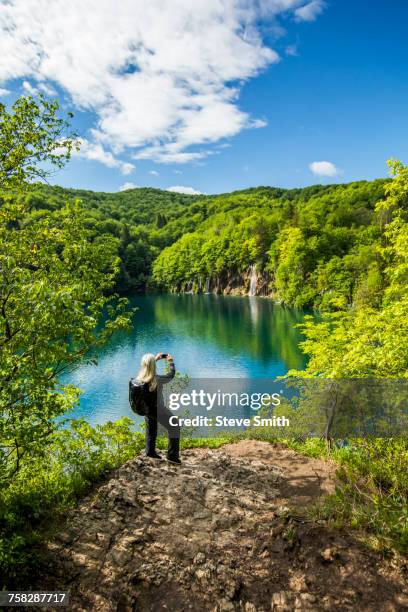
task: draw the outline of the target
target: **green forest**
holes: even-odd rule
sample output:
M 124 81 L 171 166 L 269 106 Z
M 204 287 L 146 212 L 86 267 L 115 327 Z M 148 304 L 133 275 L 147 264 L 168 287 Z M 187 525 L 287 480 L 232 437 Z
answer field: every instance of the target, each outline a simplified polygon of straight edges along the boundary
M 57 212 L 68 201 L 80 200 L 84 211 L 84 223 L 97 239 L 104 235 L 120 258 L 120 271 L 116 279 L 115 290 L 122 294 L 144 291 L 204 291 L 206 284 L 209 291 L 248 293 L 248 269 L 255 265 L 262 285 L 259 293 L 270 295 L 288 306 L 333 309 L 361 304 L 378 305 L 384 289 L 383 269 L 378 252 L 383 217 L 376 209 L 376 205 L 384 196 L 386 179 L 371 182 L 359 182 L 343 185 L 316 186 L 291 190 L 263 187 L 216 196 L 190 196 L 145 188 L 116 193 L 101 193 L 37 185 L 27 194 L 15 197 L 27 210 L 26 224 L 38 220 L 50 212 Z
M 391 179 L 292 189 L 262 187 L 216 196 L 189 196 L 152 189 L 138 189 L 115 193 L 98 193 L 39 184 L 47 175 L 43 163 L 60 168 L 68 161 L 76 137 L 67 133 L 68 121 L 60 117 L 59 103 L 20 97 L 10 111 L 0 104 L 0 572 L 3 586 L 21 584 L 38 564 L 40 545 L 52 524 L 101 478 L 143 449 L 143 435 L 134 431 L 129 418 L 94 428 L 84 421 L 73 421 L 67 430 L 62 427 L 64 416 L 78 405 L 79 389 L 61 382 L 62 375 L 85 361 L 94 362 L 93 351 L 119 330 L 127 330 L 131 316 L 125 295 L 146 291 L 206 291 L 249 293 L 249 269 L 257 269 L 260 293 L 290 306 L 319 309 L 319 318 L 305 318 L 302 347 L 309 360 L 305 370 L 288 373 L 298 378 L 408 378 L 408 167 L 397 161 L 390 161 Z M 335 524 L 365 530 L 380 549 L 408 550 L 407 492 L 408 450 L 406 437 L 348 440 L 348 446 L 336 447 L 328 434 L 325 439 L 289 440 L 299 451 L 337 460 L 339 485 L 320 516 Z M 199 441 L 185 438 L 183 447 L 204 444 L 217 446 L 227 440 Z

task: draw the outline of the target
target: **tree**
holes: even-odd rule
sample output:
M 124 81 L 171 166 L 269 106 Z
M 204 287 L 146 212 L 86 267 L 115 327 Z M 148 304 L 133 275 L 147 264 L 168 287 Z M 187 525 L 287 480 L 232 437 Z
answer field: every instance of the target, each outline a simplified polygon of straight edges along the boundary
M 321 375 L 328 378 L 339 377 L 408 377 L 408 225 L 408 169 L 399 162 L 389 162 L 395 179 L 386 187 L 386 198 L 378 204 L 377 211 L 387 218 L 377 250 L 382 262 L 385 284 L 385 288 L 380 306 L 377 308 L 362 306 L 327 315 L 323 321 L 315 323 L 309 316 L 302 330 L 306 337 L 303 347 L 310 359 L 306 373 L 311 376 Z
M 69 204 L 56 211 L 44 210 L 40 217 L 14 198 L 4 196 L 0 211 L 0 481 L 7 481 L 23 467 L 33 456 L 45 453 L 50 436 L 58 426 L 57 419 L 74 406 L 78 398 L 78 389 L 60 383 L 60 374 L 76 367 L 80 360 L 92 358 L 91 351 L 116 330 L 125 327 L 128 321 L 123 300 L 112 304 L 109 298 L 119 266 L 117 254 L 117 240 L 106 235 L 99 236 L 86 226 L 85 215 L 78 202 Z M 60 157 L 54 147 L 55 139 L 60 137 L 63 124 L 56 116 L 57 104 L 23 98 L 14 103 L 14 114 L 7 114 L 2 106 L 0 141 L 1 168 L 0 185 L 3 189 L 26 189 L 32 177 L 44 177 L 46 172 L 39 165 L 43 163 L 61 166 L 70 149 Z
M 167 221 L 165 215 L 159 212 L 156 216 L 156 226 L 159 230 L 160 229 L 166 225 Z
M 0 103 L 0 186 L 1 190 L 20 189 L 26 184 L 38 179 L 43 180 L 51 173 L 52 166 L 57 169 L 62 168 L 69 159 L 73 148 L 77 147 L 76 134 L 68 133 L 69 121 L 58 116 L 57 112 L 60 107 L 58 101 L 49 101 L 41 95 L 36 99 L 30 96 L 17 98 L 9 113 L 5 105 Z M 68 113 L 68 120 L 73 117 L 72 113 Z
M 342 379 L 342 381 L 331 381 L 329 386 L 337 391 L 341 385 L 343 396 L 350 398 L 349 380 L 354 379 L 380 379 L 376 382 L 384 389 L 383 408 L 391 411 L 391 417 L 397 418 L 401 424 L 406 424 L 406 413 L 401 412 L 401 396 L 405 395 L 406 404 L 407 385 L 397 383 L 387 387 L 382 379 L 408 379 L 408 174 L 408 169 L 399 162 L 389 162 L 395 179 L 386 188 L 386 198 L 377 205 L 383 224 L 383 232 L 378 250 L 382 263 L 386 287 L 379 308 L 364 305 L 325 315 L 323 320 L 316 322 L 309 316 L 301 327 L 306 339 L 301 345 L 310 358 L 305 371 L 291 371 L 289 376 L 317 379 Z M 368 402 L 361 401 L 361 393 L 354 396 L 354 401 L 347 406 L 346 401 L 336 402 L 336 419 L 356 418 L 356 410 L 361 412 L 363 408 L 367 416 L 372 416 L 371 410 L 374 404 L 371 397 Z M 310 418 L 310 406 L 314 405 L 315 410 L 327 410 L 328 400 L 322 402 L 316 401 L 316 393 L 307 399 Z M 329 410 L 331 422 L 333 415 Z

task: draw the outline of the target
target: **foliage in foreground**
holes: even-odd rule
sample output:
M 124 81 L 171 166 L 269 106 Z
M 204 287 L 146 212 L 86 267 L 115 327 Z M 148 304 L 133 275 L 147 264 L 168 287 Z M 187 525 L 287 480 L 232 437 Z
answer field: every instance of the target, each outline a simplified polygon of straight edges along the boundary
M 58 115 L 60 106 L 57 100 L 48 101 L 41 93 L 36 99 L 31 96 L 22 96 L 17 99 L 9 112 L 4 104 L 0 103 L 0 187 L 5 190 L 16 189 L 20 190 L 23 185 L 35 180 L 45 180 L 51 173 L 51 168 L 61 169 L 70 158 L 71 151 L 77 148 L 76 134 L 69 131 L 70 126 L 69 121 L 73 116 L 70 112 L 67 118 L 63 118 Z
M 0 210 L 0 483 L 9 479 L 34 455 L 43 452 L 47 444 L 46 440 L 56 426 L 56 418 L 72 408 L 79 394 L 75 388 L 60 384 L 60 375 L 73 368 L 117 329 L 123 328 L 128 322 L 120 302 L 111 307 L 106 294 L 111 287 L 118 268 L 118 261 L 108 241 L 97 241 L 84 227 L 81 209 L 73 204 L 61 209 L 58 215 L 49 214 L 33 223 L 25 224 L 21 221 L 24 211 L 14 203 L 5 203 Z
M 365 531 L 373 545 L 380 548 L 394 548 L 403 553 L 408 554 L 408 439 L 393 438 L 391 439 L 380 439 L 351 441 L 350 447 L 336 454 L 340 461 L 340 467 L 337 471 L 337 481 L 335 493 L 326 500 L 323 509 L 323 515 L 335 525 L 340 526 L 346 525 Z
M 41 95 L 38 100 L 23 96 L 14 103 L 10 112 L 0 103 L 0 190 L 3 196 L 0 200 L 0 484 L 4 487 L 20 471 L 47 451 L 48 440 L 57 426 L 57 418 L 73 407 L 78 399 L 78 389 L 60 383 L 61 374 L 76 367 L 81 360 L 89 358 L 91 350 L 103 343 L 115 330 L 124 328 L 128 321 L 123 300 L 111 303 L 110 297 L 120 265 L 114 242 L 110 236 L 96 236 L 86 225 L 83 212 L 77 202 L 65 204 L 56 213 L 48 210 L 36 215 L 9 193 L 19 193 L 24 196 L 34 178 L 46 178 L 53 167 L 61 168 L 68 159 L 75 142 L 72 136 L 64 136 L 70 124 L 58 114 L 59 102 L 48 102 Z

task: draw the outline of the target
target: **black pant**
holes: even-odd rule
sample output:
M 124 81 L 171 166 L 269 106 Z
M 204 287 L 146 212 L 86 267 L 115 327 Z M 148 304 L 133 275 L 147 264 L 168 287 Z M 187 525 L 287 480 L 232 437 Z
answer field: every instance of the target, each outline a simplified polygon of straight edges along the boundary
M 157 409 L 151 409 L 148 416 L 145 417 L 146 427 L 146 453 L 150 454 L 155 452 L 155 448 L 158 424 L 159 423 L 167 430 L 169 439 L 168 443 L 167 456 L 168 460 L 177 460 L 179 456 L 180 427 L 177 421 L 177 425 L 172 425 L 169 420 L 171 416 L 173 421 L 177 420 L 174 414 L 165 407 L 162 407 Z

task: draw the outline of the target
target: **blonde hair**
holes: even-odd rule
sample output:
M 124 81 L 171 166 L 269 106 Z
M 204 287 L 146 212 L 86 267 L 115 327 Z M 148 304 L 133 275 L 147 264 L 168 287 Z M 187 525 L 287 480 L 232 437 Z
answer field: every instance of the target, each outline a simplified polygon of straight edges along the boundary
M 157 386 L 156 369 L 156 362 L 155 355 L 148 353 L 144 354 L 141 360 L 141 368 L 137 376 L 137 378 L 140 382 L 149 383 L 149 390 L 151 391 L 155 390 Z

